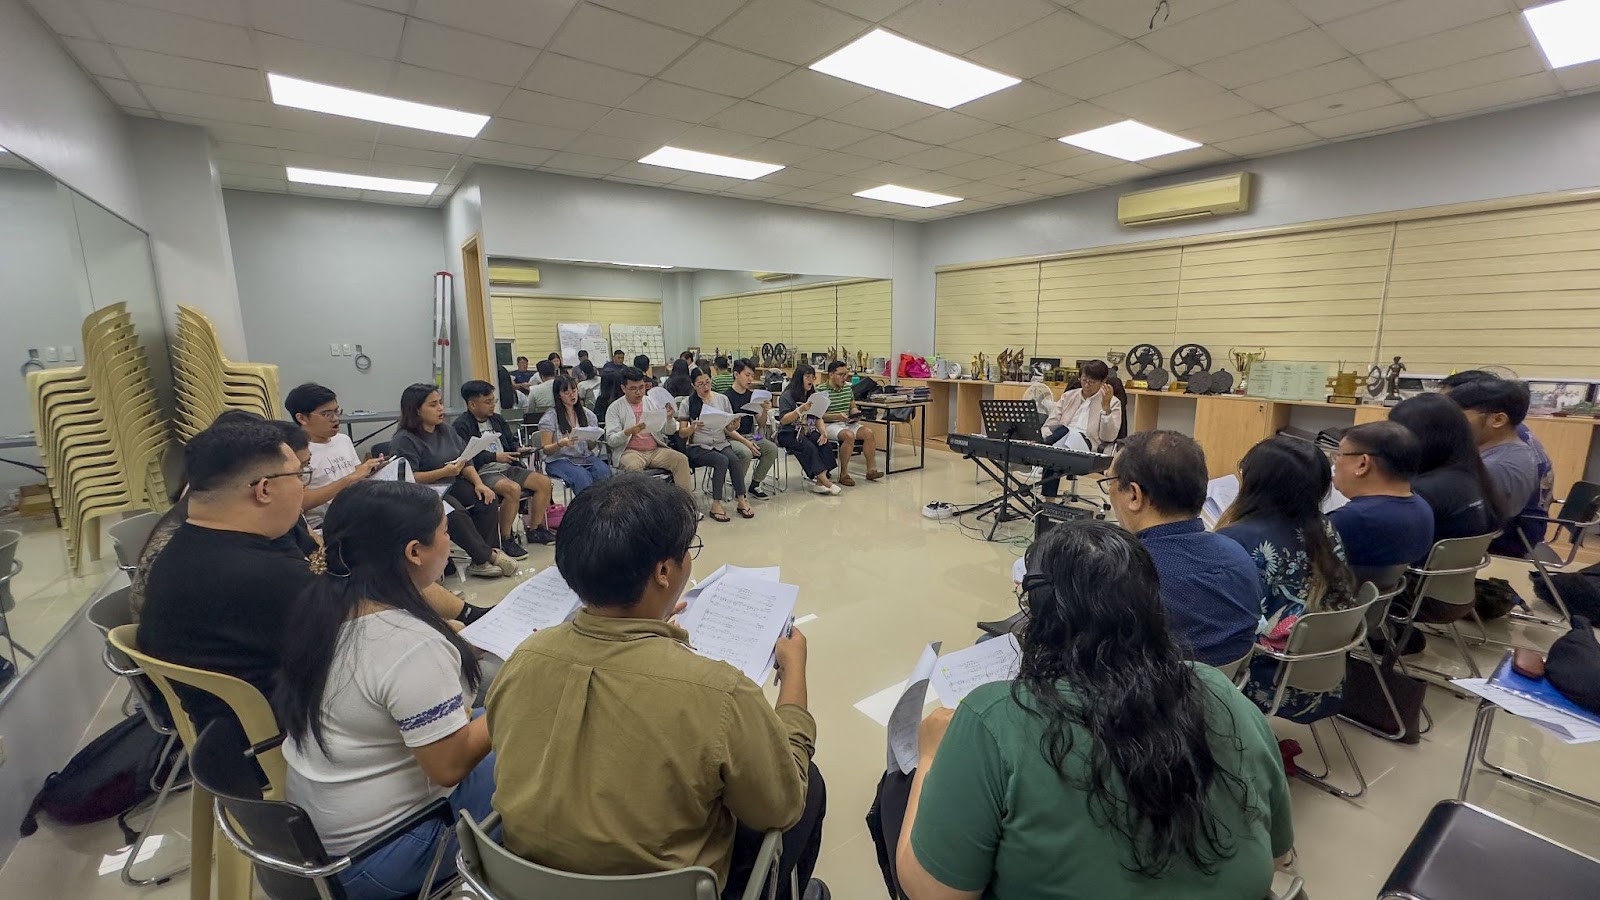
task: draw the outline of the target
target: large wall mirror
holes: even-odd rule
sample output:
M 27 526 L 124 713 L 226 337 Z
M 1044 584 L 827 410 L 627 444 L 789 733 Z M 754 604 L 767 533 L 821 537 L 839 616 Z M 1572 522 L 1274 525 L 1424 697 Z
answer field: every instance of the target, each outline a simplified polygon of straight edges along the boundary
M 0 578 L 12 573 L 0 589 L 0 655 L 5 661 L 0 701 L 21 672 L 117 568 L 110 539 L 102 540 L 102 559 L 85 558 L 75 572 L 69 565 L 64 538 L 55 513 L 36 440 L 26 374 L 30 369 L 84 366 L 82 322 L 90 312 L 125 303 L 146 354 L 160 408 L 171 412 L 171 381 L 164 315 L 158 298 L 147 234 L 14 155 L 0 148 L 0 322 L 0 485 Z M 114 516 L 97 521 L 103 530 L 118 520 Z

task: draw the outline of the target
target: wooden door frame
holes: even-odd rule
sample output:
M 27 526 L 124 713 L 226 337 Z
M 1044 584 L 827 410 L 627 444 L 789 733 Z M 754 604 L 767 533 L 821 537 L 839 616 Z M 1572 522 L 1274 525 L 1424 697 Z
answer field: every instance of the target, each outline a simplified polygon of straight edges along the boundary
M 468 362 L 463 368 L 471 370 L 471 378 L 496 383 L 491 376 L 493 371 L 493 347 L 490 331 L 485 261 L 481 249 L 481 234 L 475 233 L 461 245 L 463 281 L 463 296 L 467 314 Z

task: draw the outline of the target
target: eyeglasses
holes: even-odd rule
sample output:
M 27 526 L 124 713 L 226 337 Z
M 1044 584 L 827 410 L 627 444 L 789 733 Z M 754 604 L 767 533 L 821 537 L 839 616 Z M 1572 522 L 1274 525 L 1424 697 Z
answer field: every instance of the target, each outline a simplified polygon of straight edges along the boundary
M 1334 448 L 1324 449 L 1324 454 L 1329 461 L 1336 461 L 1339 457 L 1358 456 L 1364 456 L 1375 455 L 1369 451 L 1344 451 Z
M 341 407 L 331 410 L 317 410 L 314 414 L 323 418 L 331 421 L 340 419 L 345 414 Z
M 702 540 L 697 534 L 691 541 L 686 550 L 691 561 L 697 558 L 704 545 Z
M 297 476 L 304 485 L 309 485 L 312 477 L 312 467 L 308 465 L 303 468 L 295 471 L 271 474 L 259 477 L 249 482 L 246 486 L 252 489 L 263 482 L 278 478 Z
M 1112 489 L 1107 483 L 1120 481 L 1116 475 L 1107 475 L 1096 479 L 1095 480 L 1096 485 L 1104 495 L 1109 496 Z

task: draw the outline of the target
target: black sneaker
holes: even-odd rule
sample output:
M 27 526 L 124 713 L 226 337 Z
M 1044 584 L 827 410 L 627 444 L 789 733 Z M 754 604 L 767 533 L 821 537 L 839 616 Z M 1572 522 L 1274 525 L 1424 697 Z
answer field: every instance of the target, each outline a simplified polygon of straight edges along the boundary
M 760 500 L 766 500 L 771 499 L 772 495 L 763 490 L 760 486 L 751 486 L 748 490 L 747 494 Z
M 519 559 L 527 556 L 527 550 L 513 537 L 502 538 L 501 545 L 501 549 L 506 555 L 515 559 Z
M 804 900 L 831 900 L 831 892 L 826 883 L 820 879 L 812 878 L 803 890 L 803 896 Z
M 545 545 L 553 543 L 555 539 L 555 531 L 541 527 L 527 532 L 526 537 L 529 543 Z

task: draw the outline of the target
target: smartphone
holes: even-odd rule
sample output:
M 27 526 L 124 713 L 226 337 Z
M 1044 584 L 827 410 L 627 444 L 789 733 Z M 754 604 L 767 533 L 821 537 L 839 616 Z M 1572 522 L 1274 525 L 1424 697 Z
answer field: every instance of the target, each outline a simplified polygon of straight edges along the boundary
M 1514 671 L 1527 677 L 1536 679 L 1543 678 L 1545 673 L 1545 659 L 1538 651 L 1527 649 L 1516 649 L 1512 661 L 1512 667 Z

